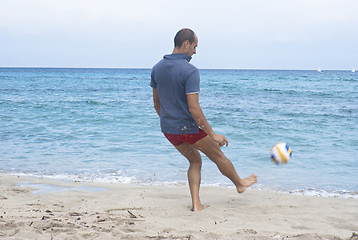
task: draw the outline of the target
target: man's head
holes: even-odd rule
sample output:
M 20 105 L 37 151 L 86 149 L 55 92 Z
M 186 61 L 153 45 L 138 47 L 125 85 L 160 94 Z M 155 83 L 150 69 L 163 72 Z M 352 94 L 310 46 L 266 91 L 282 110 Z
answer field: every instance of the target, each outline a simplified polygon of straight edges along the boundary
M 174 39 L 174 43 L 175 47 L 173 53 L 182 53 L 191 56 L 196 53 L 196 48 L 198 44 L 198 40 L 194 32 L 190 29 L 184 28 L 179 31 L 176 35 Z

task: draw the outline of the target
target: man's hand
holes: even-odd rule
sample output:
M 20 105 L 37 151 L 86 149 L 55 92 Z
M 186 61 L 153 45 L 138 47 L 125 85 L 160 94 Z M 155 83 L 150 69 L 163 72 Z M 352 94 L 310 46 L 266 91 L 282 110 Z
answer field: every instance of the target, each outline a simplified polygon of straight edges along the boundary
M 228 144 L 228 139 L 223 135 L 215 134 L 211 137 L 212 139 L 212 140 L 219 144 L 220 147 L 224 146 L 225 144 L 227 148 Z

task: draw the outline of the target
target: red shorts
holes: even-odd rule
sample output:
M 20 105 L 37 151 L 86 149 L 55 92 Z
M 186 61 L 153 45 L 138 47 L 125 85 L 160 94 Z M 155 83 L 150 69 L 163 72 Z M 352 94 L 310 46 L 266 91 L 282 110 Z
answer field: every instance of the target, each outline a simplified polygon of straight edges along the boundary
M 175 146 L 178 146 L 184 143 L 194 144 L 195 143 L 201 139 L 207 136 L 207 133 L 200 129 L 199 128 L 199 132 L 195 134 L 185 134 L 181 135 L 177 134 L 168 134 L 164 133 L 165 137 Z

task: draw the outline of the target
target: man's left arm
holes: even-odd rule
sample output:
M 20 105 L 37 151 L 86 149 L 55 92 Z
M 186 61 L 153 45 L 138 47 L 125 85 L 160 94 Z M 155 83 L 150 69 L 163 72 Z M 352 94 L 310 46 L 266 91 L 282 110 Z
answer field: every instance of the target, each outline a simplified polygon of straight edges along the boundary
M 215 133 L 208 122 L 203 112 L 199 103 L 199 95 L 198 93 L 194 93 L 192 94 L 187 94 L 187 98 L 189 109 L 189 110 L 198 126 L 209 135 L 211 139 L 219 144 L 219 146 L 223 146 L 224 145 L 228 146 L 228 141 L 226 137 Z

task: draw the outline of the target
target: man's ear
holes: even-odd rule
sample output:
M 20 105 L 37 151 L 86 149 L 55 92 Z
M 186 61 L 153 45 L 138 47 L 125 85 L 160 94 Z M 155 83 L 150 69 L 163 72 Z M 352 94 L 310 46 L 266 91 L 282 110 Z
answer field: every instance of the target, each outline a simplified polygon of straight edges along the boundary
M 187 48 L 191 45 L 190 44 L 189 40 L 187 40 L 183 42 L 184 49 L 189 49 Z

